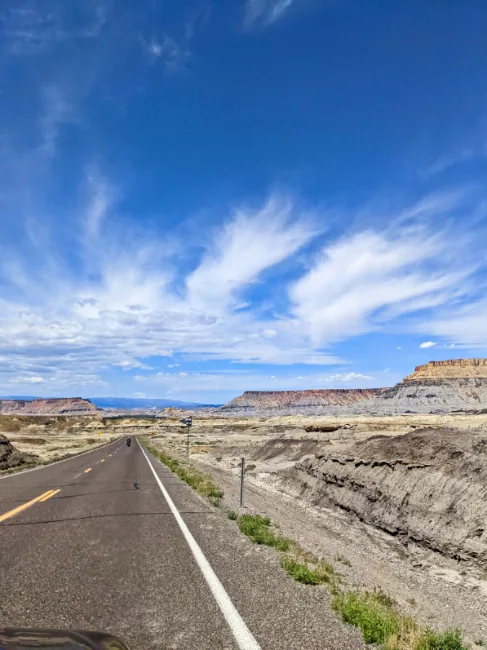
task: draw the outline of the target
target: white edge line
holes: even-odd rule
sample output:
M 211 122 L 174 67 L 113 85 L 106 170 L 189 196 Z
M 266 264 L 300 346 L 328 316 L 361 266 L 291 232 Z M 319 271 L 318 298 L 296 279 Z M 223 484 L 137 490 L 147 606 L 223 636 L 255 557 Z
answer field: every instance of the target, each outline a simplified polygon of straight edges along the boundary
M 89 450 L 76 454 L 64 459 L 47 464 L 13 473 L 5 476 L 0 476 L 0 480 L 10 478 L 14 478 L 20 475 L 31 472 L 51 467 L 54 465 L 74 459 L 89 453 L 92 453 L 101 449 L 109 445 L 115 444 L 115 443 L 120 441 L 124 436 L 120 436 L 120 437 L 113 441 L 102 445 L 94 449 Z
M 189 530 L 166 489 L 160 479 L 139 441 L 137 440 L 139 446 L 150 467 L 158 485 L 187 542 L 200 569 L 224 617 L 232 632 L 236 642 L 240 650 L 261 650 L 260 646 L 248 628 L 246 624 L 233 604 L 230 598 L 205 556 L 203 552 Z

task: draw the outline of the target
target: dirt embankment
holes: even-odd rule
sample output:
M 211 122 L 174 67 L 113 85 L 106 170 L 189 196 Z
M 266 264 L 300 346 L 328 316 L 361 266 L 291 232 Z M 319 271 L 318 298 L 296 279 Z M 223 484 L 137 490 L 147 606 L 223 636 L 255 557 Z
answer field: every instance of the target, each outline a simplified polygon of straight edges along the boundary
M 92 417 L 61 416 L 57 417 L 14 415 L 0 415 L 0 441 L 6 441 L 4 447 L 4 457 L 9 459 L 0 470 L 9 469 L 27 464 L 50 462 L 94 448 L 99 445 L 115 439 L 119 434 L 115 428 L 110 426 L 104 426 L 102 421 Z
M 38 457 L 32 454 L 23 453 L 13 446 L 7 437 L 0 434 L 0 471 L 21 467 L 28 464 L 34 463 L 38 461 Z
M 268 516 L 279 525 L 283 535 L 296 539 L 301 546 L 332 563 L 348 584 L 367 590 L 380 588 L 398 603 L 401 609 L 428 625 L 442 629 L 453 627 L 463 628 L 470 640 L 487 638 L 487 624 L 484 616 L 487 593 L 483 523 L 487 518 L 484 442 L 487 438 L 487 415 L 412 415 L 388 417 L 282 417 L 265 420 L 252 419 L 195 421 L 191 433 L 191 462 L 208 472 L 224 490 L 224 507 L 238 511 L 239 504 L 240 458 L 246 457 L 245 512 L 255 512 Z M 186 432 L 175 422 L 157 431 L 152 443 L 184 459 L 186 451 Z
M 487 568 L 487 435 L 483 432 L 463 432 L 451 430 L 424 428 L 394 438 L 378 436 L 343 446 L 328 453 L 321 453 L 305 458 L 283 474 L 280 479 L 285 490 L 315 506 L 336 507 L 357 515 L 359 519 L 402 539 L 404 543 L 413 542 L 455 559 L 470 560 Z

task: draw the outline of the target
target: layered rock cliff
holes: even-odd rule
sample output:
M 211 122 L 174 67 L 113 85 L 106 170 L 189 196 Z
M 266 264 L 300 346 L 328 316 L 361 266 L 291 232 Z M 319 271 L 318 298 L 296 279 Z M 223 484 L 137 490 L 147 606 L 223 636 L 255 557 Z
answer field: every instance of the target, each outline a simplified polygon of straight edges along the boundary
M 391 408 L 396 412 L 401 411 L 430 412 L 444 412 L 456 410 L 479 410 L 487 408 L 487 359 L 472 358 L 441 361 L 434 361 L 416 368 L 414 372 L 382 395 L 382 399 L 377 403 L 377 407 L 387 410 Z
M 481 358 L 472 358 L 468 359 L 457 359 L 441 361 L 433 361 L 416 367 L 414 372 L 406 377 L 402 382 L 415 382 L 427 380 L 466 379 L 473 379 L 477 378 L 487 380 L 487 359 Z
M 333 452 L 309 456 L 281 475 L 282 486 L 289 492 L 315 505 L 327 507 L 332 506 L 353 513 L 362 520 L 394 535 L 457 559 L 470 559 L 487 568 L 487 433 L 439 429 L 421 429 L 398 437 L 374 436 L 364 441 L 345 444 Z
M 97 408 L 88 400 L 80 398 L 59 398 L 45 399 L 39 398 L 31 401 L 27 400 L 0 400 L 0 414 L 15 415 L 96 415 L 98 412 Z
M 474 358 L 442 361 L 434 361 L 417 367 L 413 373 L 391 388 L 365 389 L 343 389 L 288 391 L 248 391 L 233 400 L 220 409 L 221 414 L 234 415 L 273 415 L 292 414 L 315 415 L 358 415 L 362 414 L 393 415 L 406 412 L 425 413 L 445 413 L 453 411 L 475 411 L 487 409 L 487 359 Z
M 387 389 L 341 389 L 290 391 L 246 391 L 240 396 L 234 399 L 221 408 L 220 412 L 233 413 L 237 412 L 250 414 L 261 411 L 272 412 L 294 412 L 307 413 L 320 412 L 323 408 L 333 406 L 341 407 L 354 404 L 362 400 L 369 400 L 374 399 Z

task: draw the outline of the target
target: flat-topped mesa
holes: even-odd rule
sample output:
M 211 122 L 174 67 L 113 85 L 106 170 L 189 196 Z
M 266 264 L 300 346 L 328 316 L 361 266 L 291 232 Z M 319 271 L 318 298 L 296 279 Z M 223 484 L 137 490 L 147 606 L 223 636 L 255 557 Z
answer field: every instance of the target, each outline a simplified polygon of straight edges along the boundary
M 317 407 L 335 405 L 344 405 L 353 404 L 362 400 L 376 399 L 385 389 L 379 388 L 377 389 L 317 389 L 293 391 L 246 391 L 240 396 L 227 403 L 221 410 L 248 409 L 283 409 L 309 407 Z
M 32 400 L 0 400 L 0 414 L 17 415 L 43 415 L 47 416 L 60 415 L 95 415 L 99 412 L 94 404 L 88 400 L 81 398 L 39 398 Z
M 416 367 L 414 372 L 403 380 L 403 383 L 416 382 L 427 380 L 469 379 L 483 379 L 487 380 L 487 359 L 481 358 L 471 358 L 469 359 L 457 359 L 441 361 L 432 361 L 427 364 L 421 365 Z
M 457 410 L 482 410 L 487 409 L 487 359 L 472 358 L 474 359 L 459 359 L 433 362 L 417 367 L 413 373 L 387 391 L 378 405 L 383 406 L 389 410 L 393 408 L 396 412 L 449 412 Z

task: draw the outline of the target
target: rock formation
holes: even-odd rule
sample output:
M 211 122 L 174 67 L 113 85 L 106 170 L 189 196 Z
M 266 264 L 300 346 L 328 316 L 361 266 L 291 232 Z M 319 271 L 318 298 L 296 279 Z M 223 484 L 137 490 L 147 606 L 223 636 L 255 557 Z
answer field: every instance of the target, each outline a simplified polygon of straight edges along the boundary
M 33 462 L 38 459 L 36 456 L 22 453 L 11 444 L 7 437 L 0 434 L 0 471 L 20 467 L 29 463 Z
M 220 414 L 235 415 L 276 415 L 291 414 L 314 415 L 358 415 L 363 414 L 392 415 L 406 412 L 427 413 L 445 413 L 458 410 L 471 411 L 487 409 L 487 359 L 472 358 L 441 361 L 434 361 L 416 368 L 414 372 L 392 388 L 362 389 L 340 389 L 293 391 L 248 391 L 233 400 L 220 409 Z
M 376 399 L 385 389 L 338 389 L 290 391 L 246 391 L 240 396 L 234 399 L 222 407 L 219 412 L 225 413 L 252 414 L 262 411 L 279 413 L 286 412 L 313 413 L 325 407 L 351 405 L 362 400 Z
M 440 552 L 456 559 L 469 559 L 487 567 L 487 436 L 485 432 L 460 431 L 441 429 L 421 429 L 398 437 L 374 436 L 364 441 L 345 444 L 337 451 L 307 457 L 290 469 L 283 472 L 281 479 L 286 490 L 315 505 L 333 506 L 355 514 L 362 520 L 403 539 Z
M 0 414 L 13 415 L 46 415 L 50 416 L 57 415 L 96 415 L 98 412 L 97 408 L 88 400 L 80 398 L 61 398 L 45 399 L 40 398 L 32 400 L 0 400 Z
M 479 358 L 473 358 L 469 359 L 457 359 L 441 361 L 432 361 L 426 364 L 416 367 L 414 372 L 403 380 L 405 382 L 414 382 L 426 380 L 460 379 L 464 378 L 469 379 L 478 378 L 487 380 L 487 359 Z
M 433 362 L 417 367 L 413 373 L 382 395 L 382 399 L 377 403 L 377 407 L 387 410 L 391 408 L 396 412 L 404 411 L 425 412 L 444 412 L 456 410 L 478 410 L 487 408 L 487 359 L 472 358 Z

